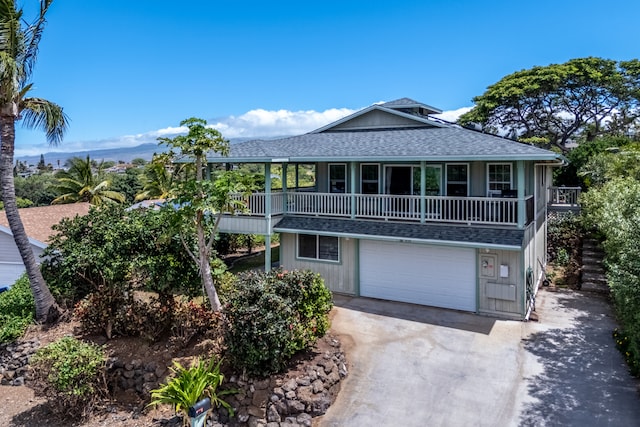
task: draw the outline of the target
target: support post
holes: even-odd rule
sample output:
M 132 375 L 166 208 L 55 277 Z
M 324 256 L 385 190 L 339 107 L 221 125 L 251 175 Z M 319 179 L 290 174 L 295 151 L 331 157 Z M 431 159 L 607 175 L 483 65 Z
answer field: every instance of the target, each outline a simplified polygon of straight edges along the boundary
M 271 189 L 271 163 L 265 163 L 265 217 L 266 223 L 265 246 L 265 271 L 269 271 L 271 268 L 271 252 L 270 247 L 271 243 L 272 223 Z
M 356 168 L 357 166 L 355 162 L 350 162 L 350 188 L 351 198 L 350 202 L 351 212 L 351 218 L 355 220 L 356 214 Z
M 518 178 L 517 187 L 517 217 L 518 228 L 524 228 L 525 222 L 526 211 L 525 200 L 525 172 L 524 161 L 519 160 L 516 162 L 517 174 L 517 180 Z
M 283 206 L 283 211 L 286 215 L 288 204 L 287 188 L 288 176 L 288 164 L 283 162 L 282 167 L 282 190 L 283 196 L 282 194 Z
M 426 197 L 425 199 L 426 193 L 426 162 L 421 160 L 420 165 L 420 220 L 421 224 L 426 222 Z

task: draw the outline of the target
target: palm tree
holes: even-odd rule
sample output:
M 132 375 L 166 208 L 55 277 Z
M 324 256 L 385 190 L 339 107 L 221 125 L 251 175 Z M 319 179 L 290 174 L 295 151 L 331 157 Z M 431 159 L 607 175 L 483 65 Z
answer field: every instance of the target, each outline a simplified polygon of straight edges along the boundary
M 15 145 L 15 123 L 20 120 L 26 128 L 36 128 L 45 131 L 47 140 L 51 145 L 61 142 L 69 121 L 59 105 L 41 98 L 27 96 L 32 87 L 30 82 L 38 51 L 38 47 L 46 21 L 45 16 L 53 0 L 40 0 L 40 8 L 37 18 L 31 23 L 25 22 L 21 8 L 17 9 L 15 0 L 0 0 L 0 184 L 5 208 L 10 228 L 26 269 L 35 301 L 36 309 L 36 319 L 41 322 L 52 322 L 56 320 L 60 311 L 41 274 L 20 217 L 16 201 L 13 173 L 13 165 Z
M 93 162 L 87 154 L 86 161 L 79 157 L 73 157 L 66 162 L 69 167 L 68 171 L 61 171 L 56 174 L 57 183 L 54 187 L 54 190 L 62 194 L 52 201 L 52 204 L 62 204 L 82 202 L 88 202 L 93 205 L 112 204 L 124 202 L 125 196 L 121 193 L 109 190 L 112 181 L 102 179 L 103 162 L 99 163 L 95 174 L 93 168 Z
M 173 175 L 167 168 L 166 163 L 163 158 L 157 157 L 145 166 L 144 171 L 140 178 L 142 182 L 143 186 L 142 192 L 135 196 L 136 201 L 158 198 L 156 199 L 165 199 L 169 197 L 171 189 L 173 185 Z

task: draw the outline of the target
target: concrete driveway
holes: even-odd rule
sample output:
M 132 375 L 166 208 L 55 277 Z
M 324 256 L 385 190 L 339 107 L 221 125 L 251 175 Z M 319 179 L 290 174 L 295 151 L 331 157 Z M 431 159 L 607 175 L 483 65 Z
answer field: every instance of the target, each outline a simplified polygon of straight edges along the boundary
M 611 331 L 615 326 L 608 303 L 602 296 L 572 292 L 556 293 L 541 291 L 538 295 L 539 322 L 506 321 L 446 310 L 361 298 L 337 297 L 332 331 L 341 335 L 346 349 L 350 372 L 335 403 L 315 424 L 323 427 L 400 426 L 597 426 L 639 425 L 640 407 L 635 381 L 628 375 L 621 356 L 613 346 Z

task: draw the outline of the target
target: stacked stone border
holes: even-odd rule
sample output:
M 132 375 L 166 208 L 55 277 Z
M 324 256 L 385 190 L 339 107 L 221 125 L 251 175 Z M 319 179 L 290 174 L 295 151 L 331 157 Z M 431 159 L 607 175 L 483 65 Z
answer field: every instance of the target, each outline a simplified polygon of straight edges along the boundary
M 320 340 L 325 340 L 331 349 L 322 353 L 310 351 L 312 356 L 300 361 L 286 373 L 262 379 L 245 377 L 240 375 L 228 375 L 223 388 L 233 389 L 238 392 L 224 398 L 236 410 L 233 418 L 223 409 L 211 412 L 207 425 L 213 427 L 248 427 L 311 426 L 313 418 L 324 414 L 335 400 L 340 388 L 340 383 L 348 374 L 347 361 L 340 342 L 335 336 L 327 335 Z M 127 361 L 111 357 L 106 364 L 111 386 L 121 391 L 136 392 L 144 401 L 149 401 L 151 391 L 167 378 L 168 368 L 152 362 L 145 364 L 138 360 Z M 29 383 L 30 377 L 28 365 L 31 357 L 40 346 L 38 340 L 29 340 L 12 344 L 0 346 L 0 381 L 2 385 L 20 386 Z M 158 425 L 177 426 L 182 425 L 182 420 L 177 417 L 169 420 L 158 420 Z

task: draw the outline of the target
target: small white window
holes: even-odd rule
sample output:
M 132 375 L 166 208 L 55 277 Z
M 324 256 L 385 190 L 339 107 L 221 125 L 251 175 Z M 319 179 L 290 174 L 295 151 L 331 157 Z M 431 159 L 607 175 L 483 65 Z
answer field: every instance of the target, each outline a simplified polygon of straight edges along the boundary
M 502 192 L 512 189 L 512 171 L 511 164 L 507 163 L 489 163 L 487 169 L 487 176 L 488 174 L 487 183 L 488 187 L 487 190 L 488 194 L 494 194 L 498 192 Z

